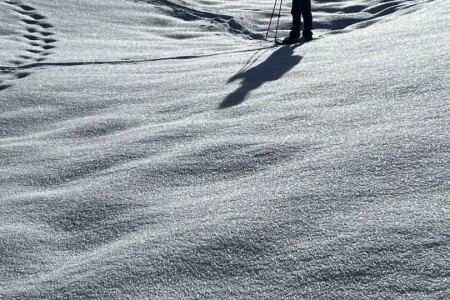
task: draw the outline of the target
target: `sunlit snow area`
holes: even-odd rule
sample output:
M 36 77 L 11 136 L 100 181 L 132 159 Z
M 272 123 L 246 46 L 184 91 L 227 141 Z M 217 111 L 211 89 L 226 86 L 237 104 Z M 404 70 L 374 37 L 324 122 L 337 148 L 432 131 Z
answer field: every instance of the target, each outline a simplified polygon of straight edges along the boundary
M 276 46 L 273 42 L 278 16 L 278 2 L 267 39 L 266 35 L 275 1 L 249 0 L 0 0 L 0 299 L 450 299 L 450 1 L 446 0 L 312 0 L 314 41 L 300 45 Z M 289 34 L 291 0 L 282 3 L 277 36 L 281 38 Z

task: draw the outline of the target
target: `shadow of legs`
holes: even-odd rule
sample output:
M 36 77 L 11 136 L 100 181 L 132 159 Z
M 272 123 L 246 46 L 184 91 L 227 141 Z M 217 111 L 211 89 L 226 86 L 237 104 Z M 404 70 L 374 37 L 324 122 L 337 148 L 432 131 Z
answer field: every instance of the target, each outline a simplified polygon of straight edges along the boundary
M 298 64 L 303 57 L 294 55 L 293 56 L 296 45 L 287 45 L 277 49 L 264 61 L 260 64 L 250 69 L 241 71 L 229 79 L 227 83 L 229 83 L 237 80 L 241 80 L 241 86 L 236 90 L 225 98 L 219 106 L 220 109 L 227 108 L 238 105 L 243 102 L 251 91 L 255 90 L 267 81 L 274 81 L 279 79 L 297 64 Z

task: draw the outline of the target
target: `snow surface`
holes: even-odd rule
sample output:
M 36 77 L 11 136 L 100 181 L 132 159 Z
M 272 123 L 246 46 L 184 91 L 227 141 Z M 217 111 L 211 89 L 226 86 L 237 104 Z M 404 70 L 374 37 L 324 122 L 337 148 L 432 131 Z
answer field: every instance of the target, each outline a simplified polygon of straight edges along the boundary
M 0 0 L 0 299 L 450 299 L 450 113 L 449 98 L 450 2 L 446 0 L 312 1 L 316 41 L 300 46 L 275 47 L 264 39 L 274 2 L 254 0 L 158 0 L 138 1 L 116 0 Z M 288 34 L 290 2 L 284 1 L 278 35 Z

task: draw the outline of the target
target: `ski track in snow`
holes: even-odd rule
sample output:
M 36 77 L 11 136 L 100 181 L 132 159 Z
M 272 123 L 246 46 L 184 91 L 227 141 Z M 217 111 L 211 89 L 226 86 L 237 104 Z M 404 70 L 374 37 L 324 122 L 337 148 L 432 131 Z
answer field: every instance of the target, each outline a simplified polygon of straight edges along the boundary
M 427 29 L 440 28 L 433 19 L 446 20 L 438 10 L 450 8 L 441 0 L 435 12 L 427 1 L 324 1 L 312 1 L 317 41 L 303 46 L 275 47 L 263 40 L 273 4 L 265 1 L 161 0 L 103 0 L 5 1 L 0 4 L 16 31 L 0 30 L 14 51 L 6 61 L 0 60 L 0 299 L 448 299 L 450 294 L 449 176 L 447 171 L 450 160 L 448 90 L 448 44 L 443 33 Z M 410 38 L 417 23 L 426 26 L 427 44 Z M 289 29 L 289 5 L 284 3 L 280 28 L 281 35 Z M 409 13 L 415 22 L 412 26 L 395 20 Z M 388 21 L 398 27 L 381 26 Z
M 410 13 L 416 9 L 418 4 L 424 3 L 424 1 L 414 1 L 392 0 L 382 1 L 378 0 L 372 1 L 335 1 L 319 0 L 313 1 L 314 23 L 314 29 L 320 30 L 333 33 L 338 33 L 345 29 L 349 30 L 366 27 L 379 21 L 385 17 L 398 12 Z M 208 29 L 224 30 L 232 34 L 252 39 L 261 39 L 266 35 L 260 31 L 264 29 L 264 24 L 268 24 L 271 13 L 263 10 L 251 9 L 252 5 L 262 6 L 256 1 L 250 1 L 245 3 L 249 6 L 247 14 L 255 14 L 250 19 L 257 22 L 259 32 L 253 32 L 254 29 L 247 29 L 245 25 L 240 23 L 250 24 L 244 17 L 220 14 L 216 11 L 223 11 L 222 6 L 218 9 L 212 10 L 209 2 L 203 5 L 198 2 L 161 0 L 139 0 L 142 2 L 161 7 L 161 12 L 171 17 L 180 19 L 187 22 L 203 20 L 210 25 Z M 289 29 L 290 19 L 289 5 L 282 6 L 282 20 L 279 28 L 281 31 Z M 273 21 L 272 30 L 275 25 L 278 13 L 278 5 Z M 199 5 L 202 9 L 203 10 L 193 9 L 187 5 Z M 179 38 L 179 35 L 173 35 L 172 38 Z M 240 9 L 238 15 L 241 15 L 243 9 Z

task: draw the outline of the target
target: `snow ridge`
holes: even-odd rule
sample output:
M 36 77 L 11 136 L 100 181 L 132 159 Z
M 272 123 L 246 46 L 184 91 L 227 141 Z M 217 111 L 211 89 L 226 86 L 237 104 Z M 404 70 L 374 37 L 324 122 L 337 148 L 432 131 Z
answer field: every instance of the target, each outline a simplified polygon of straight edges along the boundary
M 216 27 L 222 28 L 231 33 L 253 39 L 262 39 L 264 35 L 251 32 L 238 22 L 236 18 L 232 16 L 194 9 L 189 7 L 184 4 L 179 4 L 175 1 L 167 0 L 139 0 L 143 2 L 161 7 L 160 11 L 167 14 L 172 17 L 189 22 L 200 20 L 213 25 L 209 25 L 209 29 Z M 168 8 L 170 12 L 166 9 Z
M 413 12 L 419 8 L 422 4 L 433 1 L 426 0 L 406 1 L 398 0 L 376 1 L 348 1 L 344 2 L 340 1 L 321 1 L 314 1 L 313 7 L 315 14 L 315 29 L 330 30 L 334 33 L 362 28 L 372 25 L 379 21 L 386 21 L 386 18 L 393 14 L 408 14 Z

